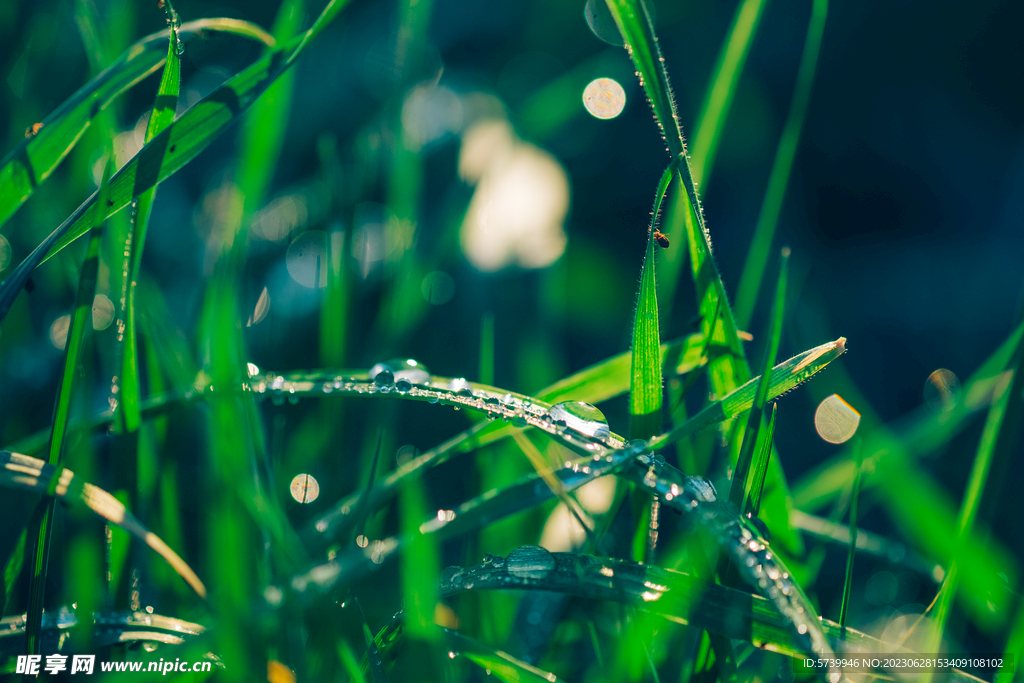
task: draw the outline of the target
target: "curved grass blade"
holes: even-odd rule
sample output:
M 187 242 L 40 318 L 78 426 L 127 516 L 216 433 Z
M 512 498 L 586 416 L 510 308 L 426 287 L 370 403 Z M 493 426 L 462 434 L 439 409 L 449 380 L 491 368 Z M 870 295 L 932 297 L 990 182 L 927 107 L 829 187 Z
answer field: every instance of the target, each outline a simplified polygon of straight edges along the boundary
M 694 181 L 699 187 L 706 176 L 710 176 L 718 145 L 746 59 L 767 0 L 744 0 L 737 8 L 727 39 L 723 44 L 705 98 L 691 149 L 690 160 Z
M 10 601 L 14 586 L 20 576 L 24 563 L 24 559 L 27 534 L 27 529 L 23 529 L 11 552 L 4 565 L 3 579 L 4 587 L 4 591 L 3 602 L 0 606 L 0 617 L 3 616 Z
M 33 491 L 69 501 L 82 503 L 96 514 L 108 521 L 119 526 L 148 545 L 172 566 L 175 570 L 196 592 L 199 596 L 205 598 L 206 592 L 204 585 L 188 565 L 158 537 L 141 524 L 120 502 L 107 492 L 91 484 L 81 482 L 70 470 L 56 467 L 38 459 L 15 453 L 0 450 L 0 485 L 23 490 Z
M 770 173 L 767 187 L 738 287 L 735 311 L 736 323 L 742 327 L 748 325 L 755 306 L 769 255 L 772 241 L 781 210 L 811 95 L 828 9 L 828 0 L 814 0 L 811 15 L 792 99 Z
M 656 193 L 645 259 L 642 268 L 633 328 L 630 380 L 630 434 L 632 438 L 649 438 L 662 430 L 662 387 L 660 339 L 655 271 L 655 252 L 658 232 L 657 227 L 662 199 L 667 191 L 674 171 L 674 164 L 670 164 L 661 177 Z
M 295 62 L 310 41 L 318 35 L 347 4 L 349 0 L 331 0 L 311 28 L 282 47 L 273 51 L 242 71 L 190 109 L 143 148 L 112 177 L 105 206 L 98 206 L 96 193 L 87 200 L 60 226 L 52 233 L 17 267 L 0 287 L 0 321 L 5 317 L 16 297 L 36 267 L 80 236 L 95 219 L 96 215 L 103 218 L 122 209 L 144 192 L 178 171 L 201 152 L 243 114 L 262 93 Z
M 790 250 L 785 247 L 782 252 L 778 279 L 762 373 L 757 384 L 756 394 L 749 415 L 732 481 L 729 499 L 742 512 L 748 511 L 748 501 L 755 481 L 762 482 L 765 473 L 751 467 L 758 441 L 764 405 L 768 398 L 772 373 L 780 342 L 784 310 Z M 767 459 L 763 462 L 767 467 Z
M 80 89 L 42 121 L 42 126 L 35 135 L 22 142 L 0 162 L 0 225 L 5 223 L 62 161 L 89 127 L 99 112 L 103 110 L 117 97 L 151 74 L 164 63 L 168 30 L 145 37 L 128 49 L 109 67 Z M 206 31 L 236 34 L 273 45 L 273 38 L 257 25 L 236 19 L 210 18 L 181 25 L 180 33 L 187 37 L 200 36 Z
M 723 398 L 716 401 L 682 424 L 649 442 L 648 447 L 658 449 L 699 430 L 737 416 L 751 408 L 755 400 L 760 376 L 747 382 Z M 815 374 L 846 351 L 844 337 L 803 352 L 774 367 L 767 393 L 767 400 L 776 398 L 795 388 Z
M 98 274 L 100 246 L 103 233 L 103 221 L 98 219 L 91 229 L 89 243 L 79 276 L 75 307 L 66 336 L 64 362 L 52 419 L 48 459 L 49 466 L 59 467 L 64 453 L 66 432 L 80 370 L 79 364 L 86 333 L 92 326 L 92 311 Z M 28 527 L 28 535 L 32 542 L 27 629 L 27 653 L 39 654 L 39 635 L 43 610 L 55 500 L 42 501 Z M 98 194 L 101 202 L 106 198 L 113 159 L 107 158 Z M 52 489 L 46 493 L 53 495 Z
M 845 549 L 855 542 L 857 552 L 897 565 L 901 565 L 934 581 L 934 577 L 942 572 L 941 566 L 929 562 L 904 544 L 859 528 L 854 541 L 849 526 L 824 518 L 808 514 L 799 510 L 794 510 L 792 514 L 792 523 L 795 528 L 816 539 L 834 544 Z
M 792 631 L 778 612 L 765 598 L 732 588 L 707 582 L 685 573 L 624 560 L 571 553 L 551 553 L 550 570 L 525 576 L 509 569 L 507 559 L 499 558 L 470 567 L 452 567 L 446 570 L 440 589 L 442 596 L 454 596 L 467 591 L 490 590 L 530 590 L 566 593 L 588 599 L 621 602 L 664 617 L 674 622 L 692 625 L 726 637 L 750 643 L 760 648 L 797 658 L 805 656 Z M 867 652 L 907 651 L 852 629 L 847 629 L 847 639 L 841 643 L 846 653 Z M 832 639 L 838 635 L 841 626 L 829 620 L 821 620 L 823 631 Z M 952 675 L 958 680 L 978 680 L 955 670 Z
M 931 647 L 937 648 L 941 645 L 942 637 L 960 582 L 960 557 L 965 554 L 964 539 L 971 533 L 976 520 L 993 461 L 997 451 L 1011 449 L 1016 440 L 1024 402 L 1024 339 L 1019 344 L 1010 369 L 1014 376 L 1010 385 L 990 408 L 977 449 L 964 496 L 956 521 L 954 549 L 948 571 L 941 587 L 929 642 Z
M 805 650 L 825 660 L 830 660 L 831 647 L 818 622 L 812 605 L 797 584 L 792 580 L 784 563 L 768 546 L 755 527 L 726 501 L 719 501 L 712 485 L 703 478 L 687 476 L 666 464 L 661 456 L 644 453 L 646 444 L 641 441 L 627 443 L 600 421 L 584 419 L 571 423 L 551 415 L 551 407 L 535 402 L 525 402 L 499 389 L 433 376 L 426 377 L 422 383 L 378 383 L 364 375 L 359 378 L 337 378 L 331 389 L 354 396 L 402 398 L 479 411 L 493 418 L 502 418 L 522 427 L 534 427 L 555 438 L 565 447 L 590 460 L 581 471 L 610 464 L 613 472 L 626 477 L 709 532 L 731 559 L 741 576 L 767 595 L 791 624 Z M 293 580 L 292 586 L 301 591 L 311 584 L 333 585 L 342 577 L 347 581 L 386 559 L 401 543 L 396 538 L 359 552 L 351 551 L 343 557 Z M 323 378 L 288 383 L 255 378 L 251 390 L 259 394 L 290 394 L 299 389 L 306 392 L 322 387 Z M 838 344 L 831 344 L 812 351 L 793 371 L 798 374 Z M 834 683 L 842 672 L 833 667 L 827 673 Z M 575 469 L 580 464 L 569 462 L 565 467 Z
M 136 333 L 135 328 L 135 300 L 136 286 L 141 270 L 142 257 L 148 225 L 156 191 L 154 187 L 141 194 L 137 201 L 132 228 L 125 251 L 125 271 L 128 275 L 124 284 L 124 341 L 122 355 L 120 402 L 125 428 L 130 434 L 138 429 L 141 421 L 141 414 Z M 170 32 L 167 55 L 155 102 L 146 128 L 145 143 L 149 142 L 173 122 L 180 89 L 180 61 L 177 33 L 172 25 Z M 174 12 L 168 4 L 167 11 Z

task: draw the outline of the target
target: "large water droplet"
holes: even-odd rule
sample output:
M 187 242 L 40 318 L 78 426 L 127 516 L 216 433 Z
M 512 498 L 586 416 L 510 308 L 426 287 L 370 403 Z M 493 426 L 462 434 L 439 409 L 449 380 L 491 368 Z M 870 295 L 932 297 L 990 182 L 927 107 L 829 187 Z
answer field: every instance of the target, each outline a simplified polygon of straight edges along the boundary
M 388 366 L 393 373 L 396 381 L 404 379 L 413 384 L 422 384 L 427 383 L 430 379 L 430 373 L 427 367 L 413 359 L 393 359 L 385 361 L 384 365 Z
M 522 578 L 540 579 L 545 577 L 556 568 L 555 557 L 547 550 L 538 546 L 523 546 L 509 553 L 505 565 L 507 571 L 514 576 Z
M 379 387 L 391 386 L 395 382 L 395 377 L 393 369 L 389 364 L 381 363 L 376 363 L 370 370 L 368 374 L 370 379 Z
M 587 0 L 584 11 L 586 21 L 593 33 L 601 40 L 612 45 L 619 47 L 623 46 L 623 40 L 612 15 L 606 4 L 601 0 Z
M 607 438 L 610 433 L 609 427 L 603 413 L 593 405 L 578 401 L 566 401 L 557 404 L 550 409 L 548 413 L 553 420 L 563 422 L 570 428 L 578 432 L 597 438 Z
M 472 384 L 464 378 L 455 378 L 449 382 L 448 388 L 453 391 L 462 396 L 473 397 L 472 388 Z

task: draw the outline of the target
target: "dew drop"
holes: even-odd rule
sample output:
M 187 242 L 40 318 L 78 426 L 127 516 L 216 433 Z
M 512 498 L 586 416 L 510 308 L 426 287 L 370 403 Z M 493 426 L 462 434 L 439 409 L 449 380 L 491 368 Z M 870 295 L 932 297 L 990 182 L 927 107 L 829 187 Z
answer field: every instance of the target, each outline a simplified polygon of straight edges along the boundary
M 427 367 L 413 359 L 403 359 L 399 358 L 390 360 L 383 362 L 392 372 L 396 382 L 403 379 L 412 384 L 424 384 L 430 381 L 430 373 Z
M 514 576 L 522 578 L 539 579 L 543 578 L 556 568 L 555 557 L 547 550 L 538 546 L 523 546 L 511 552 L 508 556 L 505 563 L 506 570 Z
M 608 424 L 603 413 L 593 405 L 578 401 L 566 401 L 557 404 L 551 408 L 548 414 L 556 423 L 563 423 L 571 429 L 595 438 L 605 438 L 609 436 L 610 432 Z
M 395 376 L 392 367 L 384 363 L 377 363 L 369 371 L 369 376 L 378 387 L 385 387 L 394 384 Z
M 402 378 L 395 381 L 395 387 L 398 391 L 403 393 L 411 391 L 413 387 L 413 385 L 409 380 Z

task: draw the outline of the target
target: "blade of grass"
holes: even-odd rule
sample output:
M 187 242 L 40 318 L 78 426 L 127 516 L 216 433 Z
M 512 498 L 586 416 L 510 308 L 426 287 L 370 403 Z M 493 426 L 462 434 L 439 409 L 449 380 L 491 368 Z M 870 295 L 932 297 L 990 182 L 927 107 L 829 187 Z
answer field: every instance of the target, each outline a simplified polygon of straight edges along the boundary
M 151 74 L 164 63 L 168 30 L 145 37 L 128 49 L 109 67 L 80 89 L 42 121 L 42 127 L 34 136 L 23 141 L 0 162 L 0 225 L 4 224 L 31 195 L 39 184 L 45 181 L 72 149 L 99 113 L 108 107 L 113 100 Z M 273 45 L 273 38 L 255 24 L 235 19 L 213 18 L 186 23 L 181 28 L 181 34 L 200 36 L 206 31 L 236 34 Z
M 349 0 L 331 0 L 311 28 L 282 47 L 273 51 L 242 71 L 190 109 L 149 143 L 112 177 L 104 206 L 97 205 L 97 194 L 89 198 L 59 227 L 44 240 L 11 274 L 0 288 L 0 321 L 5 317 L 15 299 L 36 267 L 85 232 L 98 216 L 101 220 L 122 209 L 141 194 L 179 170 L 201 152 L 247 110 L 260 95 L 295 62 L 310 41 L 322 32 L 347 4 Z
M 662 430 L 662 387 L 660 339 L 655 274 L 655 258 L 657 227 L 662 199 L 667 191 L 674 171 L 674 164 L 670 164 L 661 177 L 656 193 L 645 258 L 642 267 L 633 327 L 630 381 L 630 438 L 649 438 Z
M 4 616 L 11 599 L 14 586 L 21 574 L 23 568 L 27 535 L 27 529 L 23 529 L 10 555 L 5 563 L 4 568 L 3 580 L 4 584 L 4 601 L 0 608 L 0 617 Z
M 744 500 L 744 506 L 740 512 L 756 517 L 759 513 L 762 493 L 773 446 L 773 438 L 777 412 L 777 403 L 773 403 L 771 416 L 767 424 L 761 431 L 757 448 L 757 456 L 752 467 L 752 472 L 760 472 L 760 476 L 752 479 L 750 487 L 745 489 Z
M 690 162 L 695 184 L 699 186 L 711 173 L 719 142 L 745 62 L 767 0 L 744 0 L 737 8 L 727 38 L 723 43 L 705 96 L 691 150 Z
M 792 99 L 770 173 L 767 187 L 739 283 L 735 311 L 736 323 L 742 327 L 748 325 L 755 306 L 782 206 L 809 103 L 828 11 L 828 0 L 814 0 L 811 15 Z
M 857 442 L 853 447 L 857 454 L 856 471 L 851 496 L 849 519 L 849 531 L 850 537 L 843 592 L 842 596 L 839 622 L 840 626 L 840 638 L 845 638 L 847 629 L 846 624 L 849 604 L 852 588 L 853 568 L 858 535 L 857 518 L 862 466 L 862 451 L 860 447 L 860 437 L 856 437 Z
M 452 630 L 445 628 L 442 630 L 452 651 L 461 654 L 490 674 L 507 683 L 557 683 L 562 680 L 554 675 L 516 658 L 502 651 L 492 649 L 488 646 Z
M 940 591 L 929 641 L 930 651 L 940 651 L 943 632 L 959 586 L 960 558 L 964 553 L 963 540 L 973 529 L 995 455 L 998 450 L 1011 447 L 1021 415 L 1024 404 L 1024 375 L 1021 371 L 1024 358 L 1024 341 L 1020 341 L 1010 368 L 1014 376 L 1011 384 L 993 404 L 988 413 L 956 522 L 954 548 L 950 564 Z
M 15 453 L 0 450 L 0 486 L 38 492 L 49 496 L 83 504 L 103 519 L 119 526 L 148 545 L 170 564 L 200 596 L 205 598 L 205 587 L 188 565 L 158 537 L 141 524 L 126 508 L 109 493 L 91 484 L 82 482 L 68 469 L 53 466 L 41 460 Z
M 764 405 L 767 400 L 771 382 L 772 371 L 780 343 L 784 312 L 790 250 L 785 247 L 781 252 L 780 267 L 768 334 L 762 373 L 758 382 L 756 393 L 749 415 L 730 490 L 729 500 L 743 513 L 748 507 L 749 493 L 753 488 L 755 480 L 762 482 L 766 472 L 757 471 L 751 467 L 758 441 Z
M 755 377 L 724 397 L 712 403 L 681 425 L 650 441 L 648 447 L 658 449 L 699 430 L 737 416 L 750 409 L 754 402 L 760 377 Z M 811 377 L 845 352 L 845 337 L 803 352 L 781 363 L 773 368 L 767 396 L 768 400 L 781 396 Z
M 124 341 L 122 355 L 120 402 L 125 428 L 128 432 L 136 432 L 141 420 L 140 394 L 135 319 L 135 306 L 136 286 L 141 270 L 142 257 L 148 225 L 156 191 L 154 187 L 143 193 L 137 200 L 133 225 L 125 251 L 125 270 L 128 274 L 124 286 Z M 180 58 L 178 54 L 177 35 L 172 25 L 165 65 L 152 111 L 146 128 L 145 143 L 149 142 L 173 121 L 180 89 Z
M 80 360 L 87 330 L 92 328 L 92 311 L 98 273 L 100 245 L 103 232 L 103 220 L 97 220 L 91 228 L 89 243 L 79 276 L 75 307 L 66 336 L 64 360 L 51 426 L 48 462 L 50 466 L 59 467 L 64 455 L 67 427 L 80 373 Z M 40 646 L 39 638 L 42 620 L 55 499 L 42 500 L 27 531 L 31 539 L 29 595 L 26 630 L 26 653 L 38 655 Z M 109 156 L 104 165 L 104 172 L 98 193 L 101 202 L 106 198 L 113 160 Z M 52 496 L 57 485 L 55 478 L 48 493 Z

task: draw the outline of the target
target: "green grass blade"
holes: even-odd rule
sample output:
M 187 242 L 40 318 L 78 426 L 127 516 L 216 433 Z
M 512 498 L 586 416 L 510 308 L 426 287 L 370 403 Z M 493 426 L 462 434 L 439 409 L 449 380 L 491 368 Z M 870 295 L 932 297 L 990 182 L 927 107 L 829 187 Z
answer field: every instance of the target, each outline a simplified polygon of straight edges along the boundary
M 729 499 L 739 509 L 744 512 L 748 509 L 747 494 L 753 487 L 753 479 L 761 480 L 764 473 L 751 467 L 758 441 L 764 405 L 768 397 L 772 373 L 780 342 L 784 312 L 790 250 L 785 247 L 781 253 L 781 259 L 776 291 L 769 328 L 762 373 L 757 384 L 756 394 L 749 415 L 732 481 Z
M 661 203 L 670 183 L 675 165 L 671 164 L 662 175 L 657 190 L 646 254 L 642 268 L 633 328 L 630 380 L 630 433 L 632 438 L 649 438 L 662 430 L 662 380 L 655 261 L 657 226 Z
M 849 544 L 839 622 L 841 629 L 841 637 L 845 637 L 849 603 L 852 590 L 853 568 L 857 544 L 858 528 L 858 503 L 859 499 L 862 468 L 862 452 L 859 446 L 860 439 L 856 438 L 858 443 L 853 446 L 857 454 L 856 471 L 852 488 L 849 517 Z
M 128 432 L 135 432 L 139 427 L 141 419 L 141 404 L 135 319 L 135 304 L 136 286 L 141 270 L 142 257 L 148 225 L 156 191 L 154 186 L 142 194 L 138 199 L 132 228 L 125 254 L 128 278 L 125 284 L 124 317 L 124 343 L 122 355 L 120 402 L 125 427 Z M 166 60 L 155 102 L 146 128 L 145 143 L 149 142 L 173 122 L 180 89 L 180 62 L 176 33 L 172 26 Z
M 10 217 L 52 173 L 72 149 L 94 120 L 113 100 L 159 68 L 164 63 L 168 31 L 162 31 L 143 38 L 124 53 L 109 67 L 80 89 L 42 121 L 43 126 L 36 134 L 22 142 L 0 162 L 0 226 Z M 274 40 L 258 26 L 241 20 L 213 18 L 188 23 L 181 27 L 181 32 L 191 36 L 199 36 L 205 31 L 233 33 L 272 44 Z
M 809 103 L 828 11 L 828 0 L 814 0 L 796 83 L 786 120 L 770 173 L 767 187 L 739 283 L 735 311 L 737 323 L 741 327 L 748 324 L 754 309 L 782 206 Z
M 955 549 L 941 589 L 933 623 L 930 644 L 937 652 L 959 585 L 959 561 L 965 551 L 962 546 L 964 537 L 970 534 L 974 526 L 992 465 L 998 450 L 1005 450 L 1013 445 L 1024 405 L 1024 373 L 1020 372 L 1024 364 L 1024 341 L 1020 341 L 1012 365 L 1013 379 L 1010 385 L 990 408 L 978 446 L 956 523 Z
M 348 0 L 331 0 L 312 27 L 300 36 L 265 56 L 235 76 L 190 109 L 149 143 L 112 177 L 105 206 L 98 206 L 96 193 L 87 200 L 59 227 L 44 240 L 12 273 L 0 288 L 0 321 L 5 317 L 16 297 L 36 267 L 85 232 L 98 215 L 101 219 L 122 209 L 141 194 L 176 172 L 200 153 L 244 113 L 263 92 L 292 65 L 308 44 L 347 4 Z
M 64 452 L 66 432 L 77 383 L 80 376 L 80 359 L 87 329 L 92 328 L 92 310 L 98 274 L 100 245 L 103 232 L 103 220 L 98 220 L 92 227 L 86 255 L 80 271 L 75 306 L 66 336 L 64 360 L 51 426 L 48 460 L 50 466 L 59 467 Z M 30 562 L 29 598 L 26 628 L 27 652 L 37 655 L 40 646 L 39 637 L 41 628 L 55 500 L 46 500 L 41 503 L 28 528 L 28 532 L 33 541 Z M 101 202 L 106 198 L 113 159 L 108 157 L 98 194 Z M 56 489 L 57 483 L 55 479 L 51 485 Z
M 494 562 L 448 569 L 441 585 L 441 595 L 452 596 L 471 591 L 514 590 L 535 590 L 565 593 L 592 600 L 624 603 L 679 623 L 689 624 L 726 637 L 749 643 L 766 650 L 797 658 L 806 657 L 793 630 L 785 619 L 767 599 L 751 593 L 704 581 L 689 574 L 630 561 L 579 554 L 551 553 L 554 567 L 543 576 L 522 577 L 508 571 L 504 563 Z M 845 646 L 849 652 L 887 652 L 894 648 L 870 636 L 848 628 Z M 841 630 L 837 623 L 823 619 L 821 625 L 826 634 L 834 638 Z M 959 680 L 976 680 L 957 672 L 952 673 Z
M 108 492 L 91 484 L 82 482 L 71 470 L 53 466 L 39 459 L 0 450 L 0 486 L 35 492 L 76 503 L 80 503 L 102 518 L 122 528 L 145 543 L 170 564 L 202 598 L 206 596 L 205 587 L 188 565 L 158 537 L 141 524 L 121 503 Z
M 773 438 L 777 412 L 777 403 L 772 406 L 771 416 L 766 426 L 760 430 L 757 449 L 757 455 L 751 468 L 751 472 L 760 473 L 759 477 L 747 478 L 751 485 L 744 490 L 744 504 L 743 513 L 757 516 L 760 510 L 761 498 L 770 460 L 773 444 Z
M 493 649 L 479 642 L 454 631 L 444 628 L 443 632 L 452 651 L 462 655 L 498 679 L 507 683 L 557 683 L 562 680 L 554 675 L 516 658 L 502 651 Z
M 3 581 L 4 583 L 4 600 L 2 605 L 0 605 L 0 617 L 3 617 L 10 602 L 14 586 L 21 574 L 23 568 L 27 535 L 27 530 L 23 529 L 10 555 L 4 565 Z
M 767 0 L 744 0 L 737 8 L 729 33 L 720 51 L 698 120 L 697 130 L 691 147 L 690 162 L 695 184 L 699 186 L 711 173 L 719 142 L 745 62 L 758 27 Z
M 657 449 L 704 428 L 735 417 L 750 409 L 755 400 L 760 376 L 747 382 L 721 399 L 715 401 L 681 425 L 649 442 L 649 448 Z M 845 338 L 841 338 L 796 355 L 773 368 L 766 400 L 771 400 L 793 389 L 811 377 L 845 352 Z

